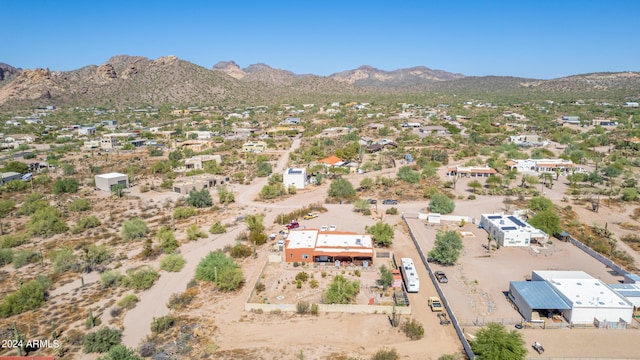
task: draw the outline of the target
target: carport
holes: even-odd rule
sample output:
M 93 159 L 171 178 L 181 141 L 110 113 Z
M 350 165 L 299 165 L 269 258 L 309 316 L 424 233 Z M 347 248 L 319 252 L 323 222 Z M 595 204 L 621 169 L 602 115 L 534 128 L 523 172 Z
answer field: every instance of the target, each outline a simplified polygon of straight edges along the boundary
M 545 281 L 511 281 L 510 285 L 508 297 L 514 303 L 525 320 L 529 322 L 534 321 L 541 321 L 538 314 L 556 313 L 571 309 L 571 306 Z

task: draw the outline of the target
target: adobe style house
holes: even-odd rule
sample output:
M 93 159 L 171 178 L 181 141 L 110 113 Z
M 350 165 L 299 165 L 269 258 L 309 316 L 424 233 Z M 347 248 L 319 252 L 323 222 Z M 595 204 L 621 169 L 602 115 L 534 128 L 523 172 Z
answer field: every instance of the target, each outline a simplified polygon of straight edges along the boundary
M 173 188 L 174 192 L 181 194 L 188 194 L 191 190 L 195 190 L 199 191 L 203 189 L 209 189 L 219 184 L 221 185 L 224 184 L 224 180 L 210 174 L 201 174 L 193 176 L 176 179 L 173 184 Z
M 215 161 L 219 164 L 222 162 L 221 155 L 218 154 L 214 155 L 198 155 L 185 159 L 185 170 L 200 170 L 204 169 L 206 163 L 211 161 Z
M 322 231 L 315 229 L 292 229 L 289 233 L 285 242 L 285 262 L 327 263 L 341 265 L 347 265 L 352 264 L 357 265 L 372 264 L 374 256 L 373 241 L 371 235 L 352 232 Z
M 487 166 L 479 167 L 473 167 L 456 166 L 447 168 L 447 176 L 472 177 L 488 177 L 497 174 L 496 170 Z
M 505 162 L 505 164 L 512 170 L 516 169 L 520 173 L 556 173 L 556 170 L 561 175 L 571 174 L 573 172 L 581 172 L 584 170 L 579 165 L 575 164 L 570 160 L 560 159 L 535 159 L 517 160 L 513 159 Z

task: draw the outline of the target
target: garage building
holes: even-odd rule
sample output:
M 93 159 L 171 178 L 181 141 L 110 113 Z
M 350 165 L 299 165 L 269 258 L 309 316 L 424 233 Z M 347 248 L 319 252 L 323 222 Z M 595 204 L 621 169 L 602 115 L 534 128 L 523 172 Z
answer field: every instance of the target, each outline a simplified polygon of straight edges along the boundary
M 531 281 L 525 282 L 510 282 L 509 299 L 514 302 L 522 316 L 529 322 L 544 321 L 545 316 L 549 321 L 560 322 L 567 322 L 573 325 L 591 325 L 603 328 L 625 328 L 632 321 L 633 311 L 633 305 L 623 296 L 614 291 L 610 286 L 582 271 L 533 271 Z M 538 316 L 544 318 L 539 320 Z
M 96 188 L 105 191 L 111 192 L 114 186 L 118 185 L 122 185 L 124 188 L 128 188 L 128 176 L 120 173 L 113 172 L 111 173 L 101 174 L 95 176 L 95 184 Z

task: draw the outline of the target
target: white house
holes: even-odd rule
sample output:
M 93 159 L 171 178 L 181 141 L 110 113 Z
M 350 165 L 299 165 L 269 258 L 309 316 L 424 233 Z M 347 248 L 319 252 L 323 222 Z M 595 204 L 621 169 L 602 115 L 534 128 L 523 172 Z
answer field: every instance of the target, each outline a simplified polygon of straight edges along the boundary
M 536 228 L 521 220 L 514 215 L 492 214 L 482 214 L 480 224 L 495 240 L 501 247 L 524 246 L 528 246 L 533 242 L 537 242 L 541 243 L 548 241 L 548 235 L 543 231 Z
M 296 187 L 296 189 L 303 189 L 307 183 L 307 176 L 305 168 L 289 168 L 284 171 L 283 177 L 283 183 L 286 188 L 292 185 Z
M 95 176 L 95 187 L 101 190 L 111 192 L 114 186 L 119 185 L 123 185 L 126 189 L 128 186 L 128 176 L 124 174 L 112 172 L 112 173 L 101 174 Z
M 547 173 L 554 173 L 558 171 L 563 175 L 571 174 L 573 171 L 580 172 L 584 171 L 579 165 L 575 164 L 570 160 L 560 159 L 531 159 L 521 160 L 513 159 L 506 161 L 505 164 L 510 167 L 511 170 L 516 170 L 520 173 L 536 173 L 540 172 Z

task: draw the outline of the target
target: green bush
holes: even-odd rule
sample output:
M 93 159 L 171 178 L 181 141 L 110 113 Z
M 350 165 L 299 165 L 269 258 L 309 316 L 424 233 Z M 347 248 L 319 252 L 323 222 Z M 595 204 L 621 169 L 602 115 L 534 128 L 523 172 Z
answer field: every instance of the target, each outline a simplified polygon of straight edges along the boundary
M 185 266 L 186 260 L 181 255 L 177 254 L 167 254 L 161 259 L 160 264 L 160 269 L 170 272 L 179 272 Z
M 32 250 L 21 250 L 13 254 L 13 266 L 17 269 L 22 267 L 26 265 L 26 264 L 35 263 L 41 260 L 41 255 L 39 252 Z
M 195 224 L 193 224 L 188 227 L 186 231 L 187 235 L 187 239 L 190 241 L 196 240 L 200 238 L 204 238 L 207 236 L 205 232 L 201 230 L 199 226 Z
M 151 331 L 156 334 L 161 333 L 169 329 L 175 325 L 176 319 L 171 315 L 167 315 L 162 317 L 156 318 L 154 317 L 150 327 L 151 327 Z
M 139 300 L 137 296 L 134 294 L 129 294 L 124 297 L 117 303 L 119 307 L 127 309 L 131 309 L 134 308 Z
M 212 198 L 210 193 L 208 189 L 204 188 L 199 191 L 192 189 L 189 193 L 189 195 L 186 200 L 186 203 L 194 207 L 199 208 L 203 208 L 212 206 Z
M 395 348 L 383 348 L 379 350 L 371 357 L 371 360 L 396 360 L 400 359 L 400 356 Z
M 309 274 L 306 272 L 302 271 L 302 272 L 297 273 L 295 277 L 296 280 L 301 280 L 299 281 L 306 282 L 309 278 Z
M 245 258 L 251 256 L 253 252 L 250 246 L 243 244 L 239 243 L 237 244 L 231 248 L 230 253 L 229 253 L 231 257 L 236 258 Z
M 64 193 L 77 193 L 79 185 L 77 180 L 73 178 L 66 178 L 64 179 L 60 179 L 55 182 L 53 188 L 53 193 L 57 195 Z
M 142 358 L 136 354 L 135 350 L 128 348 L 123 345 L 118 344 L 110 348 L 107 354 L 98 358 L 97 360 L 142 360 Z
M 136 270 L 131 270 L 127 272 L 128 276 L 125 278 L 123 280 L 124 285 L 130 288 L 137 290 L 145 290 L 151 287 L 154 283 L 160 276 L 157 271 L 149 267 L 143 267 Z
M 126 221 L 122 224 L 121 231 L 121 237 L 124 242 L 127 242 L 131 240 L 138 239 L 145 237 L 148 233 L 148 229 L 146 223 L 142 219 L 134 218 Z
M 52 261 L 53 264 L 54 274 L 60 274 L 65 272 L 73 268 L 76 263 L 77 258 L 74 254 L 72 249 L 68 247 L 65 247 L 57 251 L 54 251 L 48 255 Z
M 6 295 L 0 304 L 0 318 L 4 318 L 22 313 L 26 311 L 38 308 L 45 302 L 45 285 L 42 281 L 36 280 L 31 280 L 21 285 L 18 290 Z
M 422 324 L 418 321 L 414 319 L 410 319 L 405 321 L 402 325 L 402 330 L 405 334 L 410 340 L 417 340 L 421 339 L 424 335 L 424 328 Z
M 72 233 L 76 234 L 90 228 L 95 228 L 101 225 L 101 223 L 99 219 L 94 215 L 90 215 L 90 216 L 80 218 L 76 224 L 71 230 Z
M 397 208 L 393 207 L 390 208 L 385 211 L 386 214 L 391 215 L 397 215 L 399 212 Z
M 21 180 L 11 180 L 4 185 L 3 189 L 8 192 L 18 192 L 23 191 L 27 189 L 29 185 L 28 183 Z
M 227 257 L 223 252 L 218 250 L 218 251 L 211 252 L 197 265 L 195 277 L 196 279 L 215 283 L 216 287 L 220 290 L 226 292 L 238 289 L 244 282 L 244 277 L 242 271 L 232 258 Z
M 40 193 L 34 193 L 27 195 L 23 203 L 19 209 L 17 214 L 24 215 L 31 215 L 40 209 L 44 208 L 48 206 L 47 202 L 43 199 L 43 195 Z
M 17 247 L 18 246 L 22 245 L 28 242 L 29 240 L 28 236 L 24 234 L 10 234 L 12 235 L 7 235 L 0 237 L 0 249 Z
M 211 225 L 209 231 L 212 234 L 221 234 L 226 233 L 226 228 L 222 225 L 220 221 L 218 221 Z
M 100 275 L 100 279 L 101 285 L 104 288 L 112 287 L 116 287 L 121 283 L 123 279 L 123 275 L 121 275 L 118 271 L 114 270 L 109 270 L 104 272 Z
M 192 206 L 187 206 L 189 207 L 178 207 L 174 210 L 173 215 L 174 219 L 179 220 L 186 219 L 191 217 L 197 215 L 198 212 L 196 208 Z
M 85 198 L 79 198 L 74 200 L 68 205 L 68 209 L 71 211 L 78 212 L 86 211 L 90 209 L 91 205 L 89 200 Z
M 160 241 L 160 247 L 164 253 L 172 253 L 179 247 L 179 243 L 177 241 L 175 237 L 174 231 L 165 226 L 164 226 L 157 232 L 157 237 Z
M 429 205 L 429 209 L 431 212 L 443 214 L 448 214 L 454 211 L 455 207 L 455 203 L 451 199 L 445 195 L 441 194 L 434 194 L 431 198 Z
M 13 261 L 13 251 L 10 249 L 0 249 L 0 266 L 3 266 L 9 264 Z
M 121 340 L 121 331 L 117 329 L 103 328 L 98 331 L 86 334 L 83 343 L 83 351 L 86 353 L 104 353 L 109 351 L 113 347 L 120 344 Z
M 66 222 L 62 219 L 62 215 L 59 210 L 50 206 L 46 206 L 35 211 L 31 216 L 26 226 L 28 230 L 32 235 L 36 235 L 46 237 L 66 232 L 68 229 Z

